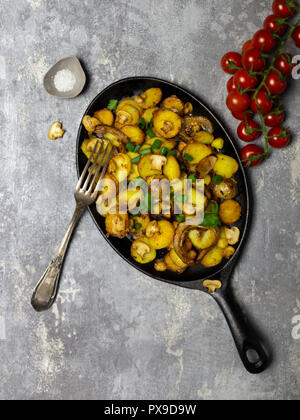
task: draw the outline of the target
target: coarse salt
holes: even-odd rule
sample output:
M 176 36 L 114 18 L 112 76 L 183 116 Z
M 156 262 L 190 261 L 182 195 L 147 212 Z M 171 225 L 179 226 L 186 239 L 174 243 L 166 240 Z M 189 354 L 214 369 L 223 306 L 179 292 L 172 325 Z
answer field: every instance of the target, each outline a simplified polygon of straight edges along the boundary
M 57 72 L 54 78 L 54 85 L 56 89 L 60 92 L 67 92 L 72 91 L 74 87 L 76 82 L 76 77 L 70 70 L 64 69 Z

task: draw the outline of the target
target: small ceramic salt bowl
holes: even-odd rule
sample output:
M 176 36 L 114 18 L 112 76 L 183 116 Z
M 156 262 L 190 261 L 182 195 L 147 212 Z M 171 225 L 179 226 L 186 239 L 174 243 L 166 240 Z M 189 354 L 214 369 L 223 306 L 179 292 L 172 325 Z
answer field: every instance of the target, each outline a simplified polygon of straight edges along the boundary
M 76 56 L 71 56 L 61 60 L 52 67 L 47 73 L 44 78 L 43 84 L 45 89 L 50 95 L 55 96 L 59 98 L 70 99 L 75 97 L 79 95 L 82 91 L 86 83 L 86 76 L 82 67 L 79 61 Z M 59 90 L 55 84 L 55 78 L 57 74 L 65 69 L 68 75 L 74 75 L 75 79 L 71 89 L 67 91 Z

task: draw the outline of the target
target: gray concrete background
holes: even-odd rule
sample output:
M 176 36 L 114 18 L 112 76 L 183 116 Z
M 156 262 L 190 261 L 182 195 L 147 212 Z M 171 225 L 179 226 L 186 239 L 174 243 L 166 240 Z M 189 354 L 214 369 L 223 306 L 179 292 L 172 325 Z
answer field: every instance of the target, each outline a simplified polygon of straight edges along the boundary
M 227 77 L 219 68 L 219 59 L 228 50 L 239 50 L 244 42 L 259 28 L 271 9 L 271 0 L 226 0 L 128 0 L 0 0 L 0 90 L 1 164 L 0 321 L 1 331 L 0 399 L 11 399 L 299 399 L 300 370 L 300 341 L 292 339 L 292 318 L 300 312 L 299 279 L 299 250 L 300 242 L 299 209 L 300 153 L 298 124 L 300 115 L 300 82 L 294 81 L 284 101 L 289 114 L 287 124 L 293 132 L 293 144 L 286 150 L 275 152 L 269 161 L 251 172 L 256 208 L 250 238 L 233 279 L 237 297 L 268 339 L 274 354 L 273 366 L 261 376 L 250 376 L 242 367 L 223 317 L 210 296 L 158 283 L 140 274 L 120 259 L 105 243 L 88 214 L 84 216 L 75 235 L 66 264 L 58 301 L 49 313 L 36 314 L 29 305 L 32 289 L 47 265 L 69 221 L 73 208 L 72 191 L 76 181 L 75 156 L 75 139 L 82 114 L 92 98 L 112 81 L 132 75 L 151 75 L 173 81 L 191 90 L 217 111 L 233 133 L 237 125 L 224 106 Z M 76 54 L 83 62 L 90 78 L 89 86 L 80 97 L 70 101 L 61 101 L 47 95 L 42 89 L 42 78 L 49 67 L 61 58 Z M 47 129 L 54 120 L 61 120 L 67 132 L 63 139 L 55 142 L 47 140 Z

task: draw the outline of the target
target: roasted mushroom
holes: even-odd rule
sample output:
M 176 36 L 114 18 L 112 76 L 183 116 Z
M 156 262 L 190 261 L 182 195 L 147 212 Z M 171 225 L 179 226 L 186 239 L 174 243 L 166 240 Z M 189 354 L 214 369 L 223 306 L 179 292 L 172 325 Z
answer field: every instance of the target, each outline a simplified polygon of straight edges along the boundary
M 107 125 L 99 125 L 95 128 L 94 132 L 99 135 L 101 135 L 105 138 L 109 140 L 114 146 L 119 147 L 123 142 L 123 144 L 127 144 L 129 142 L 129 138 L 125 133 L 120 130 Z
M 212 189 L 215 197 L 221 199 L 228 200 L 233 199 L 238 195 L 238 191 L 237 182 L 232 178 L 230 179 L 225 179 L 219 184 L 215 185 L 214 184 Z
M 150 244 L 148 239 L 144 237 L 141 238 L 133 242 L 131 249 L 131 254 L 132 256 L 135 260 L 136 261 L 141 264 L 147 264 L 155 260 L 156 256 L 156 250 L 152 248 Z
M 203 116 L 197 116 L 193 117 L 187 116 L 183 118 L 183 125 L 182 130 L 184 134 L 190 137 L 192 137 L 198 132 L 202 130 L 206 131 L 211 134 L 213 134 L 214 130 L 213 126 L 209 119 Z
M 208 174 L 212 171 L 217 161 L 217 157 L 213 155 L 209 156 L 207 156 L 207 157 L 201 160 L 197 166 L 197 172 L 199 179 L 205 179 Z
M 54 122 L 51 126 L 48 133 L 48 138 L 51 140 L 55 140 L 59 138 L 62 138 L 65 132 L 66 131 L 62 129 L 62 123 L 58 122 Z

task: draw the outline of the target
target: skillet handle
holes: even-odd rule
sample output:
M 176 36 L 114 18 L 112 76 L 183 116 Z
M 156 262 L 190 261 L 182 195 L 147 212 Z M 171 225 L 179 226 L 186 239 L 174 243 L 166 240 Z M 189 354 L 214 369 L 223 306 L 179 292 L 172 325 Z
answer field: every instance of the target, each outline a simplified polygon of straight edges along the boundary
M 219 305 L 227 321 L 240 356 L 243 363 L 248 372 L 252 374 L 258 374 L 263 372 L 268 366 L 269 362 L 268 357 L 262 345 L 250 326 L 245 320 L 240 308 L 236 304 L 231 296 L 225 291 L 220 291 L 211 295 Z

